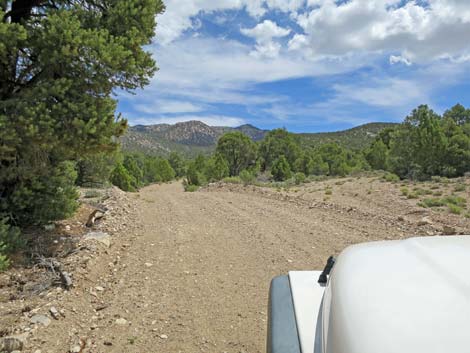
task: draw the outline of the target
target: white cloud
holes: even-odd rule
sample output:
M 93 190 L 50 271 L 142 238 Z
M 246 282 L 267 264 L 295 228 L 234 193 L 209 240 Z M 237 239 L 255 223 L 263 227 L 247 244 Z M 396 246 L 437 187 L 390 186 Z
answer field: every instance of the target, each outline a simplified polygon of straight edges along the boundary
M 151 48 L 160 68 L 153 79 L 150 86 L 143 91 L 151 97 L 160 94 L 173 94 L 202 99 L 206 101 L 222 103 L 257 104 L 272 102 L 280 97 L 265 96 L 260 93 L 254 94 L 248 90 L 254 84 L 308 76 L 317 76 L 343 73 L 362 66 L 364 62 L 364 57 L 350 58 L 346 60 L 335 60 L 307 61 L 292 52 L 292 55 L 285 54 L 270 60 L 251 56 L 251 46 L 232 40 L 227 40 L 212 38 L 187 38 L 175 42 L 170 45 L 163 47 L 156 45 Z
M 260 57 L 273 58 L 277 57 L 281 49 L 281 45 L 277 42 L 272 39 L 277 38 L 281 38 L 286 36 L 292 31 L 289 29 L 280 27 L 274 22 L 270 20 L 266 20 L 249 29 L 247 28 L 243 28 L 239 31 L 244 35 L 255 39 L 256 43 L 255 50 L 250 53 L 256 57 Z
M 470 51 L 468 36 L 470 29 L 470 3 L 466 0 L 428 0 L 427 4 L 420 1 L 409 1 L 403 5 L 400 0 L 351 0 L 344 3 L 340 3 L 333 0 L 309 1 L 313 7 L 298 16 L 296 21 L 303 29 L 309 44 L 300 46 L 294 40 L 291 44 L 292 49 L 307 49 L 317 56 L 328 55 L 340 56 L 353 52 L 375 52 L 388 53 L 393 52 L 406 53 L 408 62 L 428 62 L 444 57 L 451 57 L 455 58 L 467 55 Z
M 179 38 L 185 30 L 194 29 L 194 24 L 190 18 L 196 16 L 202 12 L 207 13 L 212 13 L 216 11 L 235 10 L 241 10 L 245 9 L 250 16 L 254 18 L 259 18 L 264 15 L 270 10 L 278 10 L 287 13 L 293 13 L 301 9 L 305 3 L 305 0 L 216 0 L 185 0 L 183 4 L 180 0 L 165 0 L 166 10 L 164 14 L 157 17 L 157 38 L 160 44 L 167 44 Z M 223 17 L 219 16 L 215 21 L 223 21 Z
M 359 102 L 365 105 L 383 107 L 405 106 L 411 103 L 420 102 L 429 102 L 428 90 L 424 86 L 419 80 L 408 80 L 396 78 L 387 78 L 383 79 L 368 80 L 362 83 L 349 84 L 345 85 L 344 84 L 334 85 L 333 87 L 336 92 L 336 99 Z
M 204 107 L 187 101 L 175 100 L 160 99 L 156 101 L 143 101 L 138 103 L 134 105 L 134 109 L 139 112 L 147 114 L 153 114 L 176 113 L 192 113 L 204 111 Z
M 400 63 L 404 64 L 408 66 L 409 66 L 412 64 L 411 61 L 404 56 L 398 55 L 399 56 L 392 55 L 389 57 L 389 61 L 391 65 L 397 64 Z
M 274 22 L 270 20 L 265 20 L 258 24 L 253 28 L 250 29 L 244 28 L 241 29 L 241 33 L 247 36 L 254 38 L 258 42 L 264 42 L 272 40 L 274 38 L 278 38 L 287 36 L 291 30 L 289 29 L 283 28 L 279 26 Z
M 221 126 L 236 127 L 244 124 L 245 120 L 241 118 L 221 115 L 179 115 L 181 116 L 163 117 L 154 118 L 152 117 L 145 117 L 147 118 L 137 117 L 131 118 L 132 122 L 132 125 L 142 125 L 165 124 L 173 124 L 181 122 L 192 121 L 196 120 L 204 123 L 211 126 Z
M 185 0 L 183 4 L 180 0 L 165 0 L 166 11 L 162 15 L 158 16 L 157 23 L 156 38 L 160 44 L 166 45 L 179 38 L 185 30 L 194 29 L 197 23 L 193 23 L 192 18 L 202 12 L 211 13 L 211 12 L 227 10 L 240 10 L 244 8 L 251 16 L 256 17 L 262 16 L 266 11 L 264 4 L 264 0 L 220 0 L 216 1 L 210 0 Z

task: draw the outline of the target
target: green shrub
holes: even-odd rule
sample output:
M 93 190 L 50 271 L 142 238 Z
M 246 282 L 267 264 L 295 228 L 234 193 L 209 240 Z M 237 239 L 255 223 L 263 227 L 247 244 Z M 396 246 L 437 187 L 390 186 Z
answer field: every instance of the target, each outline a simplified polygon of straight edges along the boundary
M 416 193 L 412 192 L 410 193 L 408 193 L 407 198 L 410 199 L 418 199 L 419 197 Z
M 387 181 L 388 182 L 396 182 L 400 181 L 400 180 L 399 176 L 393 173 L 388 172 L 383 175 L 383 179 Z
M 333 192 L 331 188 L 327 188 L 325 191 L 325 195 L 332 195 Z
M 430 190 L 419 188 L 414 188 L 413 191 L 416 195 L 420 196 L 424 195 L 428 195 L 432 194 L 432 191 Z
M 47 175 L 41 175 L 27 182 L 18 181 L 15 191 L 10 196 L 8 208 L 5 211 L 15 216 L 15 224 L 21 226 L 42 225 L 71 216 L 78 207 L 78 199 L 79 195 L 75 185 L 77 174 L 74 163 L 69 161 L 59 163 L 57 166 L 51 166 Z
M 240 172 L 239 176 L 244 185 L 246 185 L 251 184 L 255 179 L 255 174 L 245 169 Z
M 460 215 L 462 213 L 463 209 L 463 208 L 457 205 L 453 204 L 448 204 L 448 209 L 450 213 Z
M 7 257 L 7 256 L 2 254 L 2 244 L 0 244 L 0 272 L 2 272 L 9 268 L 10 263 Z
M 419 206 L 427 208 L 434 207 L 440 207 L 445 205 L 445 202 L 442 200 L 438 198 L 427 198 L 418 203 Z
M 301 172 L 298 172 L 294 174 L 294 176 L 295 184 L 299 185 L 305 182 L 306 178 L 305 174 Z
M 156 177 L 157 181 L 168 182 L 174 179 L 176 175 L 175 171 L 174 171 L 169 162 L 169 161 L 163 158 L 157 158 L 156 164 L 157 168 L 157 175 Z
M 431 181 L 432 181 L 436 183 L 438 183 L 449 184 L 450 182 L 450 181 L 447 177 L 439 176 L 433 176 L 431 177 Z
M 464 198 L 453 195 L 449 196 L 447 196 L 443 198 L 427 198 L 421 201 L 418 205 L 422 206 L 423 207 L 437 207 L 446 206 L 446 205 L 451 209 L 456 211 L 457 212 L 460 208 L 460 212 L 466 205 L 466 201 Z M 450 211 L 453 213 L 455 212 Z
M 184 190 L 187 192 L 194 192 L 198 190 L 199 188 L 199 186 L 197 185 L 195 185 L 184 183 Z
M 466 191 L 466 185 L 464 184 L 459 184 L 454 187 L 454 192 L 462 192 Z
M 7 255 L 16 251 L 22 248 L 25 244 L 24 240 L 21 236 L 20 230 L 16 227 L 13 227 L 8 224 L 8 217 L 0 215 L 0 272 L 6 270 L 9 265 L 9 261 Z
M 444 202 L 449 205 L 455 205 L 461 207 L 465 207 L 467 203 L 465 198 L 453 195 L 449 195 L 451 196 L 447 196 L 442 199 L 443 201 Z
M 433 196 L 442 196 L 443 192 L 441 191 L 435 191 L 433 194 Z
M 124 167 L 128 173 L 132 177 L 131 179 L 132 185 L 135 190 L 144 185 L 144 162 L 143 160 L 145 157 L 139 154 L 126 154 L 122 163 Z M 125 191 L 130 191 L 129 189 Z
M 272 167 L 271 172 L 275 181 L 283 181 L 287 179 L 291 178 L 292 175 L 289 164 L 287 160 L 283 154 L 279 158 L 274 161 Z
M 179 178 L 185 175 L 186 173 L 186 163 L 183 157 L 180 153 L 176 152 L 171 152 L 169 156 L 168 160 L 172 168 L 175 172 L 177 178 Z
M 222 180 L 222 181 L 226 183 L 237 184 L 241 184 L 242 182 L 241 178 L 238 176 L 234 176 L 230 177 L 227 177 Z
M 223 179 L 229 175 L 229 166 L 227 162 L 223 156 L 219 153 L 215 153 L 215 155 L 210 158 L 206 163 L 206 168 L 205 168 L 208 181 L 217 181 Z
M 199 168 L 196 162 L 191 162 L 187 170 L 186 179 L 186 183 L 190 185 L 195 185 L 200 186 L 205 184 L 206 182 L 205 176 Z
M 400 190 L 403 196 L 407 196 L 409 193 L 409 189 L 406 187 L 402 187 Z
M 86 198 L 97 198 L 101 196 L 101 193 L 96 190 L 87 190 L 84 195 L 83 197 Z
M 127 170 L 122 163 L 118 163 L 113 171 L 111 175 L 111 183 L 119 188 L 124 191 L 135 191 L 135 185 L 136 183 L 134 178 Z
M 109 184 L 111 174 L 114 169 L 119 157 L 119 153 L 99 153 L 84 157 L 77 162 L 77 167 L 78 173 L 77 184 L 81 186 L 90 187 L 102 187 Z

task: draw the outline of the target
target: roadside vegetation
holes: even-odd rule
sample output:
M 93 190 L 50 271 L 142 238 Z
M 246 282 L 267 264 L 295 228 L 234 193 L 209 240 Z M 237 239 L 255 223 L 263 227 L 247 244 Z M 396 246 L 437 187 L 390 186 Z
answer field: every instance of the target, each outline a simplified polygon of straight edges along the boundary
M 336 143 L 323 143 L 313 147 L 305 145 L 302 140 L 284 129 L 276 129 L 268 132 L 261 142 L 255 143 L 241 132 L 229 132 L 219 139 L 215 153 L 208 157 L 201 155 L 189 163 L 187 185 L 203 185 L 209 182 L 221 180 L 233 183 L 249 183 L 262 184 L 283 182 L 294 186 L 324 176 L 342 176 L 375 170 L 384 171 L 383 178 L 389 182 L 398 182 L 402 179 L 421 181 L 433 178 L 444 181 L 448 178 L 461 176 L 470 170 L 470 110 L 458 104 L 440 116 L 424 105 L 417 108 L 402 123 L 382 130 L 371 145 L 361 150 L 346 148 Z M 410 198 L 434 194 L 429 190 L 403 190 L 403 194 Z M 456 190 L 465 190 L 465 185 L 455 185 Z
M 71 216 L 78 207 L 76 186 L 84 176 L 82 170 L 100 169 L 118 148 L 117 138 L 125 132 L 128 122 L 115 112 L 117 102 L 112 96 L 117 90 L 132 91 L 147 84 L 157 68 L 151 54 L 143 49 L 154 37 L 156 15 L 164 11 L 162 0 L 132 0 L 123 2 L 115 1 L 102 6 L 92 1 L 67 2 L 29 1 L 0 1 L 0 31 L 1 35 L 0 56 L 0 269 L 8 265 L 7 255 L 14 250 L 23 228 L 34 226 L 40 226 Z M 97 173 L 101 176 L 110 173 L 126 187 L 133 187 L 140 182 L 129 177 L 119 165 L 106 164 L 110 168 Z

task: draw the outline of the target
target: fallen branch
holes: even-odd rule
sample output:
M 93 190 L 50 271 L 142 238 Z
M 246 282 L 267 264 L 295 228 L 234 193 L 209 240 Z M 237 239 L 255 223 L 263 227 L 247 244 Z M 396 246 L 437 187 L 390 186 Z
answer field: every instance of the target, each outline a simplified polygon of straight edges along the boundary
M 45 268 L 52 272 L 54 275 L 58 276 L 64 288 L 68 290 L 72 287 L 73 283 L 70 276 L 67 272 L 62 269 L 62 264 L 54 258 L 46 258 L 42 256 L 36 256 L 38 266 Z
M 95 209 L 89 216 L 87 221 L 86 224 L 87 227 L 92 227 L 95 223 L 95 222 L 105 216 L 105 210 L 97 209 Z

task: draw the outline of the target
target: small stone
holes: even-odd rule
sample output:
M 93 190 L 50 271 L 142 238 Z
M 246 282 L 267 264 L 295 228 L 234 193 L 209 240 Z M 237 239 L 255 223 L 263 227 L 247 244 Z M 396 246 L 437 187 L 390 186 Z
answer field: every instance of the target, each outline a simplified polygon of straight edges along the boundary
M 164 334 L 162 334 L 158 336 L 162 339 L 168 339 L 168 336 Z
M 44 225 L 44 229 L 47 231 L 51 231 L 55 229 L 55 224 L 51 223 L 51 224 Z
M 112 346 L 112 342 L 108 341 L 104 341 L 103 344 L 107 346 Z
M 21 334 L 5 337 L 0 338 L 0 352 L 8 352 L 21 351 L 25 345 L 26 343 L 27 338 L 29 337 L 29 333 L 25 333 Z
M 423 217 L 422 219 L 418 221 L 417 225 L 419 226 L 423 226 L 432 224 L 431 220 L 427 217 Z
M 11 352 L 21 350 L 23 349 L 23 342 L 20 340 L 14 337 L 5 337 L 0 339 L 0 351 L 3 352 Z
M 66 231 L 70 231 L 71 229 L 72 228 L 68 225 L 66 225 L 65 228 Z
M 401 222 L 405 221 L 405 218 L 402 216 L 398 216 L 397 220 Z
M 38 349 L 39 350 L 35 350 L 34 353 L 42 353 L 42 351 Z
M 450 226 L 444 225 L 443 227 L 442 234 L 445 235 L 452 235 L 456 234 L 456 230 L 455 228 Z
M 70 348 L 70 353 L 80 353 L 82 351 L 82 347 L 79 345 L 75 345 Z
M 40 324 L 46 327 L 50 325 L 51 321 L 47 316 L 38 314 L 31 317 L 30 322 L 30 323 L 35 324 Z
M 97 231 L 99 232 L 90 232 L 85 235 L 84 239 L 87 240 L 94 240 L 106 246 L 106 247 L 110 247 L 111 243 L 110 235 L 108 233 Z
M 154 265 L 151 263 L 145 263 L 146 268 L 147 267 L 150 267 Z
M 104 291 L 104 288 L 101 286 L 97 286 L 94 288 L 98 291 Z
M 53 318 L 57 320 L 59 319 L 59 314 L 58 310 L 54 307 L 52 306 L 49 310 Z
M 118 325 L 125 325 L 127 324 L 127 320 L 126 320 L 123 318 L 118 318 L 120 319 L 116 319 L 115 323 Z

